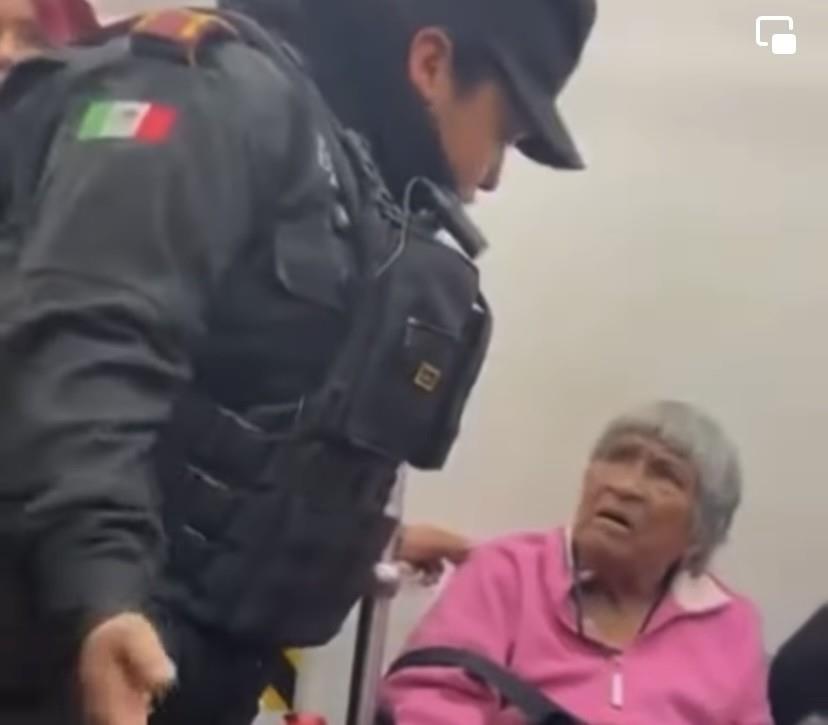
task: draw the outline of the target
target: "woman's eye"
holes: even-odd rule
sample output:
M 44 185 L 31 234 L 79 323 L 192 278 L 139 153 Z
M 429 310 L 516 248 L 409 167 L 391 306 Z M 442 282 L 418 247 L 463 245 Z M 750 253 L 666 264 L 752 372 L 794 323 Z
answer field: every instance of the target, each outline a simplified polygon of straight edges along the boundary
M 685 479 L 675 467 L 668 463 L 664 462 L 654 462 L 652 465 L 652 474 L 657 478 L 666 481 L 679 488 L 685 488 Z
M 604 459 L 610 462 L 627 462 L 635 459 L 639 453 L 638 449 L 634 446 L 617 446 L 608 450 L 604 457 Z

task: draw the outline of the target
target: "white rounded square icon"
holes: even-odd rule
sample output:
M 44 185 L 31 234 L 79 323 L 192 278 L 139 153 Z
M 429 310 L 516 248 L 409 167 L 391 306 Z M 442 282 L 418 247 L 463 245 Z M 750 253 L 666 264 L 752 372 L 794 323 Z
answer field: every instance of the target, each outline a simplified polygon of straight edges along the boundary
M 780 55 L 792 55 L 796 54 L 797 48 L 797 36 L 792 33 L 778 33 L 771 36 L 771 50 L 773 54 Z
M 771 52 L 776 55 L 794 55 L 797 51 L 797 38 L 794 32 L 794 19 L 790 16 L 758 16 L 755 22 L 755 43 L 761 47 L 770 47 Z M 769 40 L 763 31 L 766 24 L 778 24 L 784 22 L 787 26 L 787 32 L 772 33 Z

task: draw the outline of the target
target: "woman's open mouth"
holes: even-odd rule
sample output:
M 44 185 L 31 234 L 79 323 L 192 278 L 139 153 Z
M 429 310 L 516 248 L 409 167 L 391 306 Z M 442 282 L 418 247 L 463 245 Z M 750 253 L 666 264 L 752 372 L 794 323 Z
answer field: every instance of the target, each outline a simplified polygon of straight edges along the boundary
M 597 519 L 615 529 L 626 533 L 632 530 L 633 526 L 632 521 L 622 512 L 612 509 L 602 509 L 597 512 L 596 517 Z

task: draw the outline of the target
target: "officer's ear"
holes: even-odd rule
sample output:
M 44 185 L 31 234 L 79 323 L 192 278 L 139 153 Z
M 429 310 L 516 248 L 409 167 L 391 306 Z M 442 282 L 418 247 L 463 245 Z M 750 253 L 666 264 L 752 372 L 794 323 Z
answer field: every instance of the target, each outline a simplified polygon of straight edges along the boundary
M 419 30 L 412 39 L 409 49 L 408 62 L 409 79 L 427 107 L 431 109 L 438 109 L 455 95 L 453 68 L 453 42 L 445 31 L 437 27 L 427 27 Z

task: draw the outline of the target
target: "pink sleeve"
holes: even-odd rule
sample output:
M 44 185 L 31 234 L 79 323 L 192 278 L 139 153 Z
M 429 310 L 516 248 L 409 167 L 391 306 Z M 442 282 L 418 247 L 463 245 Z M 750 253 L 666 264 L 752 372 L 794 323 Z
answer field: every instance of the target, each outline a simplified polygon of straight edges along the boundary
M 745 686 L 744 694 L 738 715 L 731 725 L 773 725 L 767 693 L 767 664 L 761 659 L 753 669 L 749 679 Z
M 468 649 L 502 664 L 506 662 L 512 634 L 508 623 L 516 619 L 519 586 L 516 568 L 504 547 L 490 546 L 475 552 L 469 560 L 457 570 L 436 603 L 408 640 L 408 649 L 432 646 L 449 646 Z M 458 671 L 442 668 L 412 668 L 390 676 L 383 685 L 382 700 L 394 714 L 396 725 L 482 725 L 490 722 L 500 709 L 496 695 Z
M 744 680 L 744 685 L 741 689 L 742 695 L 736 716 L 732 721 L 731 725 L 773 725 L 768 696 L 768 659 L 764 649 L 761 620 L 758 613 L 750 604 L 747 615 L 751 623 L 748 652 L 749 663 Z

